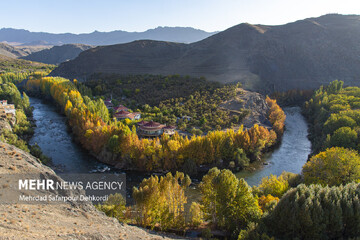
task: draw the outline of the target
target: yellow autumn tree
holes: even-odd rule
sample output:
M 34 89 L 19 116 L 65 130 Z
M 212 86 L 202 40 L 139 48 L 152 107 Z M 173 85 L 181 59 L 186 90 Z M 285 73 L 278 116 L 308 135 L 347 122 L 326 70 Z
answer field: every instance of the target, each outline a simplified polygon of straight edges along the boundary
M 279 201 L 279 198 L 273 196 L 269 194 L 267 196 L 263 195 L 258 199 L 258 203 L 260 207 L 263 212 L 268 212 L 268 211 L 273 209 Z

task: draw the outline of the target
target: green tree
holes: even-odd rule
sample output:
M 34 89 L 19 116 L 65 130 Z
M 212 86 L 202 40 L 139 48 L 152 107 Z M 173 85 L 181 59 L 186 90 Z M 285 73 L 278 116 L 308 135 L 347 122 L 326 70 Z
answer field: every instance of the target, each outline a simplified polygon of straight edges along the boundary
M 357 124 L 356 123 L 351 117 L 345 115 L 337 114 L 331 114 L 330 118 L 325 122 L 324 126 L 326 133 L 331 133 L 338 129 L 342 127 L 353 127 Z
M 349 127 L 340 127 L 342 128 L 337 129 L 331 137 L 330 140 L 330 146 L 334 146 L 350 148 L 356 148 L 358 135 L 357 132 Z
M 243 149 L 239 148 L 237 148 L 234 154 L 235 160 L 237 165 L 242 169 L 248 166 L 250 161 Z
M 118 135 L 114 135 L 110 137 L 108 142 L 107 145 L 107 146 L 111 152 L 115 153 L 119 153 L 121 149 L 120 146 L 120 139 Z
M 349 183 L 353 181 L 358 182 L 360 181 L 360 157 L 358 153 L 354 150 L 347 149 L 340 147 L 333 147 L 312 157 L 303 167 L 303 173 L 305 180 L 305 184 L 319 184 L 332 186 L 336 185 L 345 184 Z
M 213 168 L 204 176 L 202 181 L 200 184 L 200 190 L 202 194 L 202 202 L 205 220 L 209 220 L 214 223 L 219 227 L 230 231 L 237 236 L 241 229 L 245 229 L 250 222 L 258 220 L 261 215 L 261 211 L 257 202 L 251 192 L 251 188 L 247 184 L 244 179 L 238 179 L 230 170 L 218 170 L 217 168 Z

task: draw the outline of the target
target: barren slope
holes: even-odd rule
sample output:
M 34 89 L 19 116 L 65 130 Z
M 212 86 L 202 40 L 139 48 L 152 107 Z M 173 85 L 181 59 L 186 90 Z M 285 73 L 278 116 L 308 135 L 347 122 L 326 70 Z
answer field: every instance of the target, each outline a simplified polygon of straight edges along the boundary
M 91 48 L 91 46 L 82 44 L 67 44 L 65 45 L 59 46 L 55 46 L 49 49 L 45 49 L 41 51 L 33 53 L 21 58 L 28 60 L 45 63 L 50 64 L 58 64 L 75 58 L 83 51 Z
M 121 44 L 104 47 L 100 47 L 83 52 L 74 60 L 61 64 L 52 74 L 66 77 L 83 79 L 95 72 L 100 72 L 126 74 L 141 74 L 145 73 L 156 74 L 172 74 L 191 75 L 196 77 L 204 76 L 211 80 L 225 83 L 230 82 L 243 82 L 245 88 L 263 91 L 268 91 L 286 90 L 296 88 L 315 88 L 322 84 L 338 79 L 344 80 L 346 84 L 359 85 L 360 67 L 360 16 L 354 15 L 339 15 L 333 14 L 315 18 L 311 18 L 279 26 L 270 26 L 243 24 L 235 26 L 201 41 L 190 44 L 178 44 L 166 42 L 150 41 L 138 41 L 127 44 Z
M 37 205 L 33 204 L 6 204 L 0 205 L 0 239 L 7 239 L 85 239 L 122 239 L 126 240 L 139 239 L 169 239 L 162 236 L 151 234 L 141 228 L 120 224 L 117 220 L 107 217 L 101 212 L 97 211 L 93 205 L 78 204 L 69 202 L 65 204 Z M 3 142 L 0 142 L 0 174 L 33 173 L 41 172 L 47 176 L 54 176 L 55 174 L 51 169 L 43 165 L 36 159 L 27 153 Z

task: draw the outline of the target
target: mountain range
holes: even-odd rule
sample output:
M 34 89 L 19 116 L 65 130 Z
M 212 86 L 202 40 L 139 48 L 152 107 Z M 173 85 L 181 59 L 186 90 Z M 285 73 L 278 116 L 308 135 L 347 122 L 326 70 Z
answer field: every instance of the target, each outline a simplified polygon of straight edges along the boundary
M 95 31 L 91 33 L 78 34 L 68 33 L 57 34 L 42 32 L 29 32 L 31 31 L 21 29 L 5 28 L 0 29 L 0 42 L 5 42 L 20 45 L 52 45 L 75 44 L 84 44 L 97 46 L 102 45 L 107 45 L 130 42 L 135 40 L 146 39 L 177 42 L 188 43 L 199 41 L 216 33 L 217 32 L 208 32 L 188 27 L 156 27 L 158 28 L 148 30 L 143 32 L 129 32 L 120 30 L 109 32 L 103 32 Z
M 345 84 L 360 85 L 360 15 L 346 15 L 330 14 L 315 18 L 310 18 L 279 26 L 254 25 L 246 23 L 240 24 L 195 43 L 186 44 L 158 41 L 142 40 L 124 44 L 96 47 L 83 52 L 74 60 L 63 63 L 50 74 L 71 78 L 84 79 L 94 73 L 141 74 L 172 74 L 189 75 L 197 77 L 203 76 L 210 80 L 225 83 L 240 82 L 248 89 L 270 92 L 297 88 L 306 89 L 315 88 L 336 79 L 344 80 Z

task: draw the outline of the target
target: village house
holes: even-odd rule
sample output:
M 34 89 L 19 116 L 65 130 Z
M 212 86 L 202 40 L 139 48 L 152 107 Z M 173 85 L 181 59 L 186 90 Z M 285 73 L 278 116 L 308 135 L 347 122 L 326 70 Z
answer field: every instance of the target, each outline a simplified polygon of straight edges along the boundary
M 138 126 L 137 131 L 137 132 L 139 136 L 148 137 L 157 137 L 162 135 L 163 133 L 169 135 L 173 135 L 175 132 L 176 127 L 172 126 L 167 126 L 163 124 L 157 123 L 159 122 L 149 121 L 142 121 L 137 123 Z
M 169 126 L 171 125 L 164 127 L 163 130 L 164 134 L 171 135 L 175 134 L 175 131 L 176 127 L 174 126 Z
M 4 119 L 8 119 L 12 125 L 14 125 L 16 121 L 16 110 L 14 104 L 9 104 L 8 105 L 7 100 L 0 100 L 0 117 Z
M 116 113 L 120 111 L 125 111 L 129 112 L 129 109 L 123 105 L 120 104 L 119 106 L 114 108 L 115 112 Z
M 127 111 L 123 110 L 122 110 L 115 112 L 115 114 L 114 115 L 117 120 L 129 119 L 132 120 L 139 120 L 141 117 L 141 113 L 137 112 L 133 112 L 131 113 Z
M 108 99 L 104 100 L 104 102 L 105 106 L 109 109 L 112 109 L 113 107 L 112 100 L 111 99 Z

